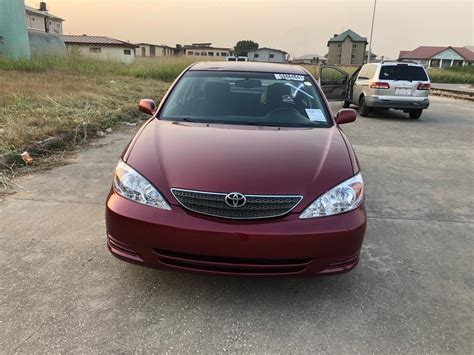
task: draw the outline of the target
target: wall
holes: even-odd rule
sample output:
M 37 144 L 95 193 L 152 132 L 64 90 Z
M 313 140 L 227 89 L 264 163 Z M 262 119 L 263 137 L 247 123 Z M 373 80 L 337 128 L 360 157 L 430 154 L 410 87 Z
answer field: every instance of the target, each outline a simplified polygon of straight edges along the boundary
M 26 14 L 27 25 L 29 29 L 33 29 L 45 32 L 45 26 L 44 17 L 39 15 L 27 13 Z
M 26 20 L 28 28 L 44 32 L 49 32 L 59 34 L 63 34 L 62 21 L 56 18 L 46 17 L 48 25 L 48 31 L 46 31 L 45 22 L 45 17 L 37 14 L 27 12 L 25 16 L 26 16 Z
M 34 55 L 49 54 L 47 55 L 58 54 L 66 54 L 66 47 L 63 38 L 59 35 L 51 33 L 42 32 L 37 30 L 28 30 L 28 34 L 30 46 L 31 54 Z
M 366 55 L 367 45 L 363 42 L 356 42 L 352 44 L 357 46 L 354 49 L 354 45 L 352 48 L 351 61 L 351 65 L 362 65 L 366 60 Z M 371 56 L 371 61 L 376 60 L 374 59 L 376 58 Z
M 278 51 L 274 51 L 267 49 L 263 50 L 252 51 L 248 53 L 248 55 L 249 61 L 266 62 L 281 63 L 285 63 L 286 61 L 286 54 L 283 53 Z M 273 58 L 269 58 L 271 54 L 273 54 Z M 255 57 L 256 54 L 258 54 L 258 57 Z
M 0 55 L 12 58 L 30 58 L 30 49 L 26 23 L 24 2 L 21 0 L 0 0 Z
M 219 58 L 223 59 L 227 56 L 230 56 L 230 50 L 226 49 L 219 49 L 203 47 L 197 47 L 195 48 L 186 48 L 185 51 L 185 55 L 190 56 L 198 56 L 202 57 L 203 56 L 209 58 Z
M 132 63 L 134 60 L 134 48 L 129 48 L 108 46 L 92 45 L 86 45 L 68 44 L 66 45 L 68 52 L 76 53 L 85 57 L 88 57 L 106 61 L 116 61 L 128 64 Z M 102 52 L 98 53 L 94 53 L 90 52 L 90 48 L 100 48 Z M 124 50 L 130 50 L 132 54 L 128 55 L 124 54 Z
M 139 45 L 139 48 L 136 49 L 136 56 L 142 56 L 142 48 L 146 49 L 145 50 L 145 56 L 148 57 L 156 57 L 169 56 L 173 56 L 175 51 L 171 48 L 169 48 L 161 46 L 154 46 L 155 48 L 155 55 L 153 56 L 150 55 L 150 45 Z
M 364 61 L 366 46 L 365 42 L 354 42 L 348 37 L 342 42 L 329 42 L 328 60 L 328 64 L 353 65 L 362 65 Z M 356 45 L 354 48 L 354 44 Z

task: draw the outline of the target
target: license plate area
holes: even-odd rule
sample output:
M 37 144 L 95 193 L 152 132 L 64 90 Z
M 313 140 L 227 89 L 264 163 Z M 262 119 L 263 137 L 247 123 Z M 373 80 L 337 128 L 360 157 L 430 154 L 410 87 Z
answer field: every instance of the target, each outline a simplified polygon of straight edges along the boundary
M 404 96 L 410 96 L 412 93 L 412 89 L 410 88 L 403 88 L 397 87 L 399 88 L 395 88 L 395 95 Z

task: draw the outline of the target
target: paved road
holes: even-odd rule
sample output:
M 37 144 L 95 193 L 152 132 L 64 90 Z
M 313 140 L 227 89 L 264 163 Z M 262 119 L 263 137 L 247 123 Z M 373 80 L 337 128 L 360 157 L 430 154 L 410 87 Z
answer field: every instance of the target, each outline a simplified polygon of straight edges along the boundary
M 308 279 L 255 279 L 216 277 L 150 270 L 118 261 L 109 254 L 105 246 L 103 203 L 110 183 L 112 170 L 132 131 L 112 135 L 97 142 L 96 146 L 80 153 L 73 164 L 17 180 L 27 189 L 4 197 L 0 205 L 0 352 L 38 353 L 43 352 L 203 352 L 304 353 L 312 351 L 335 353 L 472 353 L 474 333 L 473 320 L 473 219 L 474 163 L 473 159 L 474 103 L 433 97 L 431 107 L 419 121 L 410 120 L 403 113 L 391 112 L 360 120 L 344 127 L 358 154 L 366 178 L 369 222 L 360 266 L 350 274 L 330 278 Z

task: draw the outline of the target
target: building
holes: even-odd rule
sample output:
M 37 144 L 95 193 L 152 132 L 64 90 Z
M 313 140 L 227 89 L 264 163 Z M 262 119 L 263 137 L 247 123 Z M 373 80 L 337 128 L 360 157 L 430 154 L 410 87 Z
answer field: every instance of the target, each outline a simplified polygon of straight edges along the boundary
M 224 58 L 232 54 L 232 49 L 228 48 L 216 47 L 212 47 L 212 43 L 194 43 L 190 45 L 184 45 L 182 50 L 184 55 L 189 56 L 195 56 L 217 58 L 224 60 Z
M 62 37 L 63 31 L 63 25 L 64 19 L 50 13 L 45 2 L 40 2 L 40 5 L 38 9 L 29 6 L 25 6 L 25 10 L 26 22 L 28 34 L 30 50 L 32 55 L 49 55 L 66 54 L 66 47 Z
M 371 52 L 370 58 L 370 62 L 374 62 L 377 58 L 377 54 L 376 54 L 373 52 Z M 368 50 L 366 50 L 364 54 L 364 63 L 367 63 Z
M 313 54 L 309 54 L 298 57 L 297 58 L 293 58 L 292 63 L 297 64 L 324 64 L 327 62 L 327 58 L 319 54 L 315 53 Z
M 275 49 L 264 47 L 251 51 L 249 51 L 248 54 L 249 61 L 264 62 L 281 63 L 285 63 L 288 59 L 288 53 L 279 49 Z
M 438 67 L 445 68 L 455 66 L 474 65 L 474 51 L 473 51 L 467 47 L 455 47 L 447 46 L 449 47 L 431 46 L 421 46 L 411 51 L 400 51 L 398 60 L 414 62 L 422 65 L 425 67 Z
M 327 46 L 329 47 L 328 54 L 328 64 L 348 65 L 359 66 L 365 63 L 364 55 L 366 54 L 367 38 L 363 37 L 349 29 L 340 34 L 336 34 L 328 41 Z
M 68 52 L 86 57 L 89 57 L 101 60 L 110 61 L 116 61 L 128 64 L 133 62 L 135 57 L 135 49 L 139 47 L 131 43 L 108 37 L 100 36 L 95 36 L 81 35 L 77 36 L 71 35 L 65 35 L 63 38 Z
M 138 47 L 136 51 L 136 57 L 153 57 L 174 56 L 176 53 L 176 48 L 165 45 L 160 45 L 145 43 L 136 43 Z
M 25 11 L 27 26 L 28 30 L 34 30 L 46 33 L 52 33 L 60 35 L 64 34 L 63 33 L 63 19 L 48 12 L 45 2 L 41 2 L 39 10 L 29 6 L 25 6 Z

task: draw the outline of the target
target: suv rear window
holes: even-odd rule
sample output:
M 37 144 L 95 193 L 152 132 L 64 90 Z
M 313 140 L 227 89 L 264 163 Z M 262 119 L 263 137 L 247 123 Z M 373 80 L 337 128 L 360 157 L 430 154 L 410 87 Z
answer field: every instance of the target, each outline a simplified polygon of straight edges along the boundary
M 379 79 L 384 80 L 395 80 L 418 81 L 427 81 L 428 79 L 425 70 L 421 67 L 417 66 L 401 65 L 384 65 L 381 69 Z

